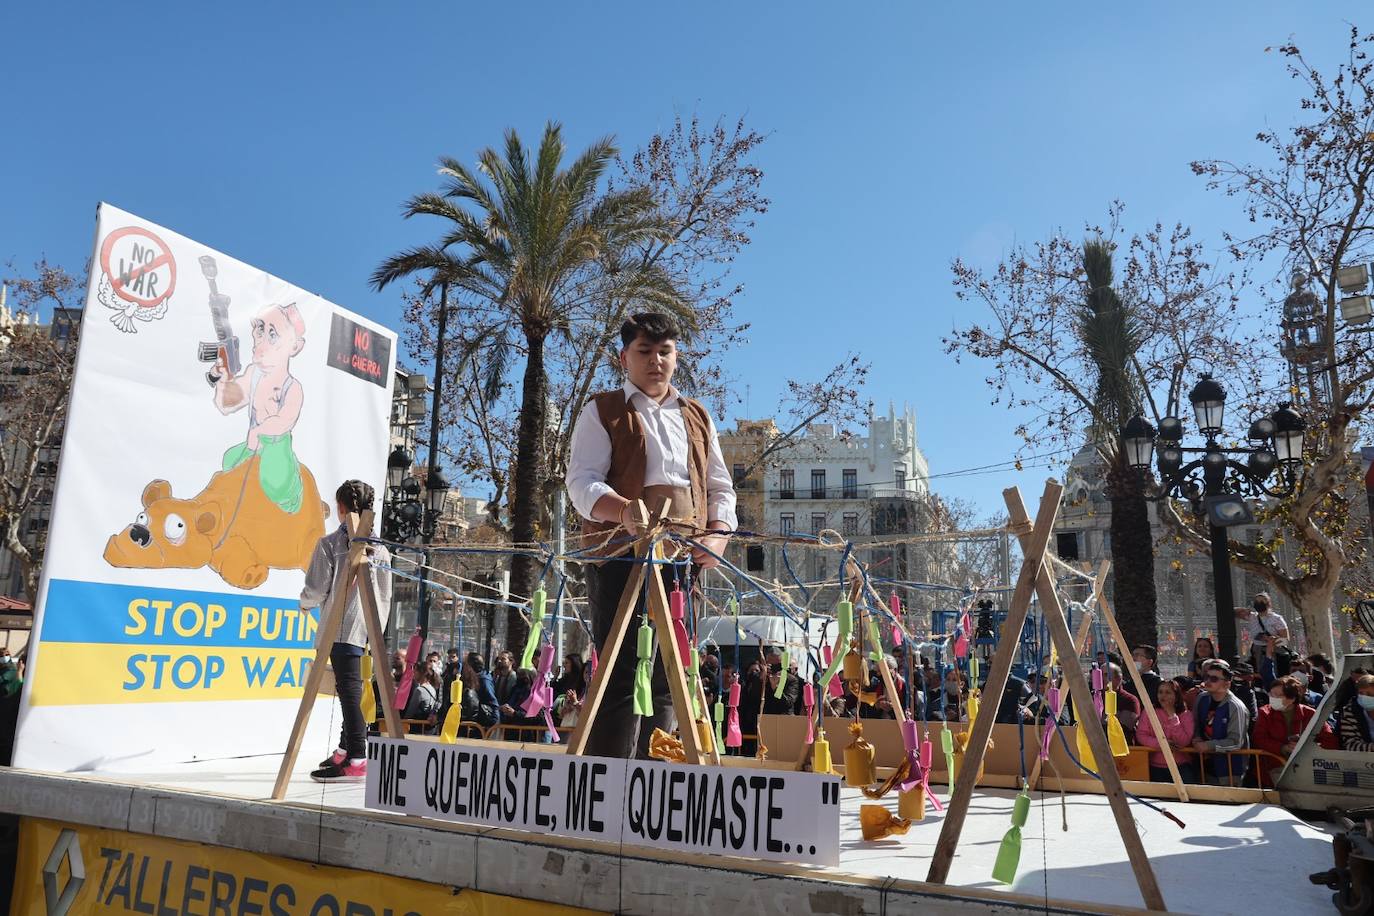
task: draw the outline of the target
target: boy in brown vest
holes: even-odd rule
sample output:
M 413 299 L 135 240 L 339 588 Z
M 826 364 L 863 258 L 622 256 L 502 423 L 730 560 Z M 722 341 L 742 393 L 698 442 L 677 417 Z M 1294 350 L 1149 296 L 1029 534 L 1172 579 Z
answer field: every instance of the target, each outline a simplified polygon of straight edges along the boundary
M 620 363 L 627 380 L 622 388 L 593 396 L 580 414 L 573 432 L 567 480 L 570 497 L 588 533 L 614 534 L 606 554 L 612 558 L 588 567 L 588 595 L 597 646 L 604 646 L 633 564 L 624 559 L 639 531 L 629 507 L 640 498 L 654 511 L 667 499 L 671 502 L 670 517 L 711 531 L 731 531 L 736 525 L 734 483 L 721 455 L 717 432 L 705 407 L 680 393 L 670 384 L 677 364 L 677 329 L 670 317 L 655 312 L 633 315 L 621 327 Z M 595 675 L 610 678 L 585 750 L 588 755 L 647 758 L 648 740 L 655 726 L 671 732 L 674 726 L 672 701 L 660 653 L 656 657 L 652 680 L 654 715 L 642 724 L 633 713 L 633 685 L 636 656 L 633 628 L 623 644 L 613 670 Z M 693 538 L 714 553 L 722 553 L 727 539 L 719 534 Z M 699 568 L 711 568 L 718 561 L 704 550 L 694 549 L 691 559 Z

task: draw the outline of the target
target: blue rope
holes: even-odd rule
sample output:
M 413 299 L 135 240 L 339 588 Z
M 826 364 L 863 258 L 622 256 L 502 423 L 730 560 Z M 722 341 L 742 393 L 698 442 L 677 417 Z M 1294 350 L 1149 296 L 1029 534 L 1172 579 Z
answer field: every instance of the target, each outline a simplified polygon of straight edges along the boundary
M 786 570 L 800 589 L 804 599 L 808 604 L 810 601 L 810 593 L 808 589 L 792 568 L 787 552 L 786 542 L 784 542 L 781 548 L 781 554 Z

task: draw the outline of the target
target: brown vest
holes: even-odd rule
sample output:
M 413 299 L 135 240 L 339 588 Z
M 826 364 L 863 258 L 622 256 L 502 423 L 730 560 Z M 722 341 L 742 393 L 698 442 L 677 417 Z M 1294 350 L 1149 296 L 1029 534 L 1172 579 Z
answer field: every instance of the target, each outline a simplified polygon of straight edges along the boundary
M 629 402 L 622 389 L 595 394 L 591 399 L 611 441 L 611 460 L 605 482 L 618 494 L 632 502 L 643 495 L 646 470 L 646 445 L 642 418 Z M 711 430 L 709 412 L 698 402 L 684 396 L 678 396 L 688 442 L 688 467 L 693 509 L 690 521 L 699 528 L 705 528 L 707 523 L 707 491 L 706 482 Z M 589 534 L 605 533 L 619 526 L 611 523 L 582 519 L 583 532 Z M 652 513 L 658 507 L 649 507 Z M 619 549 L 629 549 L 627 544 Z

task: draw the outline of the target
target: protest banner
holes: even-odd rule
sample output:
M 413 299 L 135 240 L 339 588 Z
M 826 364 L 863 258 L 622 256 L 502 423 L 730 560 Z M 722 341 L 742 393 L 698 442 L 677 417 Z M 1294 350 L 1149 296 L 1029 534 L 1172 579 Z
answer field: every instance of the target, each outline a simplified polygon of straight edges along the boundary
M 369 738 L 369 761 L 364 805 L 371 809 L 431 817 L 449 821 L 600 840 L 634 846 L 804 864 L 838 865 L 839 779 L 835 776 L 787 770 L 761 770 L 543 753 L 524 749 Z
M 305 571 L 317 540 L 337 523 L 333 492 L 345 478 L 362 478 L 383 492 L 395 350 L 395 334 L 262 271 L 111 206 L 102 203 L 59 470 L 15 751 L 15 765 L 52 770 L 113 768 L 281 751 L 312 654 L 319 613 L 298 608 Z

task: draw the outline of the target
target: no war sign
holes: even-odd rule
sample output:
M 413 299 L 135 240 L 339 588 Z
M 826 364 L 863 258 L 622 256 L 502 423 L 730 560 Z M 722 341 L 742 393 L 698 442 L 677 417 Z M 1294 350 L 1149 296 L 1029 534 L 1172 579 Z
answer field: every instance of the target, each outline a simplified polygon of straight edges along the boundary
M 365 807 L 477 825 L 509 828 L 551 835 L 588 838 L 652 848 L 817 865 L 838 865 L 839 777 L 790 771 L 716 767 L 595 757 L 574 757 L 548 753 L 370 737 Z

